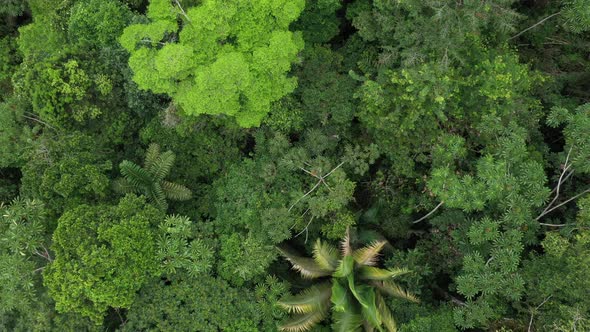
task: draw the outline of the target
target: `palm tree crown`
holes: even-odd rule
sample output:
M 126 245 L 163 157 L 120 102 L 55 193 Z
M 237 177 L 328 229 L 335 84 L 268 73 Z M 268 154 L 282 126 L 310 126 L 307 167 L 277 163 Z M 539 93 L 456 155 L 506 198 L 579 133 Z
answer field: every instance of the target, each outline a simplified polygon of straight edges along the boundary
M 117 179 L 114 184 L 114 189 L 119 192 L 124 193 L 132 193 L 143 194 L 153 203 L 157 206 L 163 209 L 167 209 L 167 204 L 166 199 L 181 201 L 190 199 L 192 194 L 190 190 L 184 186 L 164 180 L 170 172 L 175 160 L 175 154 L 169 150 L 161 154 L 159 144 L 152 143 L 148 148 L 144 164 L 144 168 L 128 160 L 121 162 L 120 169 L 123 178 Z
M 281 253 L 304 278 L 312 278 L 331 277 L 331 279 L 309 288 L 294 296 L 288 296 L 279 301 L 279 305 L 294 315 L 280 327 L 280 331 L 297 332 L 306 331 L 327 317 L 331 308 L 334 314 L 333 321 L 333 330 L 345 332 L 360 331 L 363 326 L 366 331 L 397 331 L 395 320 L 385 302 L 384 295 L 394 296 L 414 302 L 419 302 L 417 298 L 403 289 L 392 280 L 411 271 L 403 268 L 385 269 L 376 267 L 379 254 L 387 241 L 375 241 L 369 245 L 359 249 L 353 250 L 350 244 L 349 231 L 341 242 L 340 252 L 334 247 L 318 239 L 314 245 L 313 258 L 300 257 L 283 248 L 279 248 Z

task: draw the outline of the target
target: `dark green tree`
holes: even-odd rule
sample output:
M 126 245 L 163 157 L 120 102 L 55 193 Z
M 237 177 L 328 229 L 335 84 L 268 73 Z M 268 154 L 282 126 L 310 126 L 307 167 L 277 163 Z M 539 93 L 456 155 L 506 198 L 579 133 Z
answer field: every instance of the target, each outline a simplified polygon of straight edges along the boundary
M 144 168 L 130 161 L 125 160 L 120 165 L 120 171 L 124 178 L 114 181 L 114 189 L 119 192 L 124 193 L 135 193 L 145 195 L 150 201 L 163 210 L 167 210 L 167 199 L 179 201 L 190 199 L 192 195 L 190 190 L 182 185 L 174 183 L 164 180 L 168 175 L 175 161 L 175 154 L 169 150 L 161 154 L 159 144 L 152 143 L 148 148 L 145 159 Z

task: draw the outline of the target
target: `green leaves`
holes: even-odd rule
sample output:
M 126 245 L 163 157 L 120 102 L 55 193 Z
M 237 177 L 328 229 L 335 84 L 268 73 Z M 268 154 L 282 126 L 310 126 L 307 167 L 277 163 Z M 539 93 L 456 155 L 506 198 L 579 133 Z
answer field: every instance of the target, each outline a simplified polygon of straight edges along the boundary
M 304 278 L 317 278 L 330 275 L 332 274 L 332 270 L 326 269 L 322 266 L 316 262 L 316 260 L 310 258 L 302 257 L 293 254 L 286 249 L 278 247 L 279 252 L 292 264 L 293 269 L 300 273 Z
M 284 250 L 280 251 L 304 277 L 320 277 L 332 274 L 331 286 L 323 284 L 311 288 L 294 297 L 287 297 L 278 304 L 288 311 L 306 315 L 296 317 L 287 323 L 287 327 L 281 329 L 289 331 L 307 331 L 326 315 L 328 306 L 331 301 L 334 321 L 333 327 L 334 331 L 357 331 L 363 323 L 379 331 L 384 331 L 383 326 L 389 331 L 396 331 L 396 324 L 389 310 L 382 297 L 382 293 L 391 295 L 414 302 L 418 302 L 417 298 L 394 283 L 391 279 L 409 272 L 406 268 L 385 270 L 372 266 L 377 264 L 377 255 L 386 243 L 385 241 L 376 241 L 360 249 L 353 250 L 350 244 L 349 230 L 341 242 L 342 256 L 335 270 L 326 257 L 332 260 L 336 249 L 324 244 L 318 239 L 314 246 L 314 259 L 296 256 Z M 332 267 L 330 271 L 319 270 L 320 261 L 323 265 Z
M 63 312 L 75 312 L 92 319 L 96 324 L 100 324 L 108 307 L 129 307 L 133 301 L 135 293 L 150 277 L 159 273 L 160 268 L 156 253 L 154 233 L 149 225 L 165 219 L 162 212 L 145 203 L 145 199 L 128 195 L 115 206 L 102 205 L 94 206 L 82 205 L 63 214 L 53 235 L 52 249 L 55 253 L 55 260 L 44 270 L 44 281 L 56 303 L 57 309 Z
M 307 289 L 295 296 L 289 296 L 282 299 L 277 303 L 286 310 L 291 313 L 304 314 L 314 312 L 325 312 L 327 311 L 332 292 L 329 284 L 320 284 L 322 285 L 313 286 Z
M 131 162 L 126 160 L 120 163 L 120 170 L 124 178 L 115 181 L 113 184 L 114 189 L 122 193 L 129 193 L 131 192 L 145 195 L 148 199 L 159 207 L 165 210 L 167 207 L 166 199 L 180 201 L 189 200 L 192 196 L 191 191 L 182 185 L 163 180 L 168 176 L 175 160 L 175 155 L 170 151 L 161 153 L 158 145 L 154 143 L 150 145 L 146 154 L 145 169 Z
M 142 89 L 170 95 L 176 104 L 182 108 L 187 115 L 214 114 L 224 114 L 235 117 L 241 127 L 259 126 L 262 119 L 270 110 L 270 104 L 293 91 L 296 86 L 296 80 L 286 76 L 303 47 L 301 35 L 288 31 L 289 24 L 299 16 L 304 6 L 304 0 L 290 1 L 282 0 L 270 2 L 229 1 L 221 4 L 216 0 L 207 0 L 192 8 L 181 9 L 164 0 L 151 0 L 146 16 L 152 21 L 146 24 L 137 24 L 127 27 L 120 39 L 121 44 L 131 53 L 129 64 L 135 74 L 134 79 Z M 176 25 L 176 17 L 181 17 L 184 22 L 182 28 Z M 165 39 L 166 32 L 177 37 Z

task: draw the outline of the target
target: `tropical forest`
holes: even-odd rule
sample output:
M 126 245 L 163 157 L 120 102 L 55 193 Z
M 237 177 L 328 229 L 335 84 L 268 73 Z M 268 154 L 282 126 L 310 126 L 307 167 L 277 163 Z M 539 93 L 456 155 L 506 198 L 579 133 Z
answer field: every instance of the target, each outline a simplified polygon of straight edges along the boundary
M 197 332 L 590 332 L 590 0 L 0 0 L 0 332 L 130 332 L 134 331 Z

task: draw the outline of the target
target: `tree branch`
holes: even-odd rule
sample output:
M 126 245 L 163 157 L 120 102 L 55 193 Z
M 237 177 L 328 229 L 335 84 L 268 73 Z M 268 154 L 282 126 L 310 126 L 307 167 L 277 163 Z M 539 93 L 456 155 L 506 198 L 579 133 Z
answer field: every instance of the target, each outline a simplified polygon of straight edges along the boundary
M 444 203 L 444 201 L 441 201 L 436 207 L 427 214 L 424 216 L 412 222 L 414 224 L 415 224 L 425 219 L 426 219 L 439 209 Z
M 176 4 L 179 8 L 182 14 L 187 20 L 189 23 L 193 23 L 192 22 L 186 13 L 183 9 L 181 5 L 178 0 L 174 0 Z
M 541 304 L 537 306 L 534 310 L 531 310 L 531 315 L 527 332 L 531 332 L 532 325 L 534 313 L 536 311 L 549 300 L 552 296 L 553 295 L 549 295 L 548 297 L 543 300 Z
M 590 193 L 590 187 L 582 192 L 572 197 L 556 206 L 540 214 L 535 220 L 539 221 L 538 220 L 547 214 L 560 207 L 568 203 L 573 200 L 574 200 L 587 193 Z
M 517 34 L 509 38 L 507 41 L 509 41 L 513 39 L 518 37 L 524 33 L 530 30 L 543 23 L 549 19 L 557 15 L 561 14 L 561 12 L 557 12 L 546 17 L 540 21 L 529 27 L 523 30 Z

